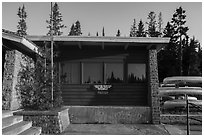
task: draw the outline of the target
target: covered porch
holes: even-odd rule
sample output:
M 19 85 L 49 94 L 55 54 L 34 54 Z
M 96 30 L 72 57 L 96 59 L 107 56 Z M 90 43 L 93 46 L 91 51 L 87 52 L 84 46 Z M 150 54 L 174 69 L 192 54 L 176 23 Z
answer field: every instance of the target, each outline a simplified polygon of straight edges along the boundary
M 169 38 L 145 38 L 113 37 L 98 37 L 66 36 L 54 36 L 53 38 L 55 50 L 59 51 L 59 56 L 54 60 L 58 64 L 59 76 L 59 80 L 62 86 L 62 96 L 64 105 L 69 106 L 111 106 L 112 110 L 118 107 L 133 107 L 137 108 L 138 107 L 142 108 L 146 111 L 148 111 L 147 115 L 141 115 L 142 116 L 147 118 L 147 121 L 152 121 L 152 123 L 160 123 L 160 110 L 158 92 L 158 81 L 157 58 L 157 53 L 163 46 L 169 42 Z M 47 36 L 28 36 L 27 38 L 34 42 L 37 45 L 43 47 L 50 44 L 51 37 Z M 140 111 L 141 114 L 145 111 Z M 136 113 L 136 109 L 131 109 L 134 110 Z

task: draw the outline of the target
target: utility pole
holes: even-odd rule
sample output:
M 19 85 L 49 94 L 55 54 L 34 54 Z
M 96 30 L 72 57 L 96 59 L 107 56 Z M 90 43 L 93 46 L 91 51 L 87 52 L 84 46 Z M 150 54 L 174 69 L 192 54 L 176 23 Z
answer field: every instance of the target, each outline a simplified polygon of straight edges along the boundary
M 52 3 L 51 1 L 51 34 L 50 32 L 51 36 L 51 90 L 52 104 L 53 106 L 53 11 L 52 7 L 53 9 Z

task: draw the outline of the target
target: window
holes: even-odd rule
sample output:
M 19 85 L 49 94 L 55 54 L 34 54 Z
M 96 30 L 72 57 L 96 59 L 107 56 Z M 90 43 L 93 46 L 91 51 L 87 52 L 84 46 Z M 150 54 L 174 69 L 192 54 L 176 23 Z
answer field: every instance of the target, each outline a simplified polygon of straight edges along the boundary
M 123 82 L 131 83 L 135 83 L 146 82 L 146 64 L 138 63 L 131 63 L 127 64 L 127 81 L 124 81 L 124 75 L 126 75 L 125 71 L 124 70 L 124 63 L 118 63 L 120 62 L 115 63 L 89 62 L 83 62 L 81 66 L 79 62 L 62 62 L 61 65 L 61 82 L 67 84 L 81 84 L 82 81 L 82 84 L 101 84 L 108 83 L 106 84 L 121 83 L 125 83 Z
M 83 63 L 83 83 L 86 84 L 92 84 L 99 83 L 103 83 L 103 64 L 101 63 Z
M 144 64 L 128 64 L 128 83 L 131 83 L 144 82 L 146 81 L 146 65 Z
M 61 78 L 62 83 L 73 84 L 80 84 L 80 63 L 62 63 L 61 66 L 62 71 Z
M 122 83 L 123 81 L 123 63 L 106 63 L 105 66 L 105 79 L 106 83 Z

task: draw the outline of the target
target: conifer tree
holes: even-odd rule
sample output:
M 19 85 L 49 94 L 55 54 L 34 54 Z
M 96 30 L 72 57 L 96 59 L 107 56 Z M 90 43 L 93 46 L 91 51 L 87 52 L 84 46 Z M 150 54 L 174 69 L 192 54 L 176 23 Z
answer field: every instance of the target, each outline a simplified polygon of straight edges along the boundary
M 48 26 L 47 27 L 49 30 L 47 34 L 48 35 L 52 34 L 51 33 L 51 28 L 52 30 L 51 26 L 52 27 L 51 23 L 53 23 L 53 35 L 57 35 L 58 36 L 63 34 L 62 29 L 67 27 L 63 24 L 62 23 L 63 19 L 62 21 L 62 14 L 60 13 L 58 4 L 55 2 L 53 7 L 52 8 L 52 16 L 50 13 L 50 19 L 45 21 L 47 22 L 45 23 L 48 23 Z
M 74 25 L 73 23 L 70 29 L 69 36 L 77 36 L 82 35 L 80 22 L 77 20 Z
M 159 36 L 159 32 L 157 31 L 156 30 L 157 23 L 156 20 L 156 16 L 155 11 L 154 13 L 153 11 L 149 13 L 147 18 L 149 21 L 148 23 L 147 21 L 148 27 L 147 33 L 149 37 L 158 37 Z
M 27 31 L 26 33 L 27 29 L 27 25 L 26 24 L 27 13 L 25 9 L 25 8 L 24 4 L 21 9 L 21 7 L 19 7 L 17 15 L 18 15 L 19 19 L 19 21 L 17 27 L 17 34 L 19 34 L 21 36 L 27 35 Z
M 132 24 L 130 32 L 130 37 L 136 37 L 137 35 L 137 29 L 136 24 L 136 20 L 134 18 L 133 22 L 133 26 Z
M 96 36 L 99 36 L 97 31 Z
M 102 32 L 102 36 L 105 36 L 105 33 L 104 28 L 103 26 Z
M 163 34 L 164 34 L 163 37 L 168 37 L 170 38 L 170 42 L 158 53 L 158 65 L 159 81 L 163 81 L 163 79 L 170 76 L 174 76 L 179 75 L 179 63 L 177 57 L 176 47 L 174 39 L 174 29 L 170 22 L 169 21 L 164 29 Z
M 183 73 L 184 75 L 193 76 L 201 76 L 201 72 L 199 68 L 200 66 L 200 60 L 202 60 L 202 58 L 199 58 L 199 51 L 198 53 L 200 45 L 200 44 L 195 38 L 194 36 L 191 40 L 190 38 L 190 43 L 186 44 L 186 45 L 183 51 Z
M 119 28 L 116 35 L 118 37 L 120 37 L 121 34 Z
M 138 25 L 137 36 L 138 37 L 145 37 L 146 36 L 144 28 L 144 25 L 141 19 Z
M 182 41 L 186 39 L 187 35 L 188 27 L 185 26 L 186 21 L 185 18 L 186 18 L 185 11 L 182 7 L 178 7 L 180 8 L 176 9 L 175 14 L 174 12 L 172 20 L 171 22 L 174 28 L 174 37 L 176 41 L 177 46 L 178 44 L 178 49 L 177 53 L 180 61 L 179 62 L 179 67 L 180 65 L 179 72 L 180 70 L 180 75 L 183 75 L 183 70 L 182 66 L 183 58 L 182 60 L 183 52 L 183 46 Z
M 159 36 L 162 36 L 162 26 L 163 22 L 162 17 L 162 13 L 160 12 L 158 16 L 158 28 Z
M 74 25 L 73 23 L 70 29 L 70 31 L 68 35 L 71 36 L 75 35 Z
M 77 20 L 75 24 L 74 31 L 75 29 L 75 35 L 78 35 L 76 36 L 82 35 L 80 22 Z

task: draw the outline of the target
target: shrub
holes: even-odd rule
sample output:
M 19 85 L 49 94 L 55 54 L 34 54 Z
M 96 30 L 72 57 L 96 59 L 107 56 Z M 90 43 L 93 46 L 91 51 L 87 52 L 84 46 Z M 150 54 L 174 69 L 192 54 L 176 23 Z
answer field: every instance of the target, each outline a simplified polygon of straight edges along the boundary
M 22 65 L 22 69 L 19 73 L 19 83 L 17 87 L 20 92 L 21 104 L 23 109 L 32 110 L 49 110 L 53 108 L 54 107 L 61 107 L 62 101 L 61 95 L 60 84 L 57 79 L 57 77 L 58 73 L 56 72 L 54 74 L 53 82 L 54 84 L 53 90 L 54 94 L 53 96 L 53 100 L 52 101 L 51 90 L 51 84 L 52 80 L 51 75 L 51 65 L 49 61 L 50 60 L 48 60 L 37 55 L 36 57 L 36 61 L 35 62 L 31 59 L 27 57 L 23 57 L 24 63 L 20 64 Z M 44 57 L 48 58 L 47 57 L 45 51 L 42 50 L 42 53 L 44 53 Z M 54 71 L 57 71 L 56 70 L 56 66 L 54 64 L 55 68 Z

